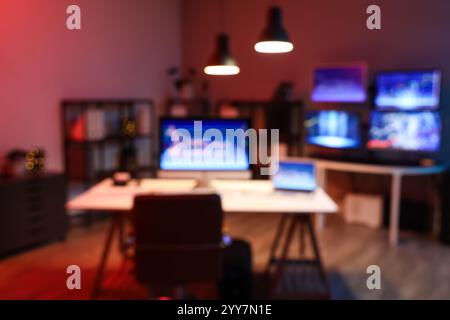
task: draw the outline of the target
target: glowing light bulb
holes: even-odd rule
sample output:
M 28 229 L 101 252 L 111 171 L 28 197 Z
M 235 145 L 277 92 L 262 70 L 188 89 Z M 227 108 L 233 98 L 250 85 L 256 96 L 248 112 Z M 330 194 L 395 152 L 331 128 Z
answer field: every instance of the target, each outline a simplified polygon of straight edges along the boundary
M 257 52 L 264 53 L 286 53 L 292 51 L 294 47 L 292 43 L 291 42 L 281 41 L 262 41 L 257 43 L 256 43 L 254 47 Z
M 204 68 L 204 72 L 209 75 L 234 75 L 239 74 L 240 70 L 241 69 L 237 66 L 225 65 L 209 65 L 211 66 L 207 66 Z

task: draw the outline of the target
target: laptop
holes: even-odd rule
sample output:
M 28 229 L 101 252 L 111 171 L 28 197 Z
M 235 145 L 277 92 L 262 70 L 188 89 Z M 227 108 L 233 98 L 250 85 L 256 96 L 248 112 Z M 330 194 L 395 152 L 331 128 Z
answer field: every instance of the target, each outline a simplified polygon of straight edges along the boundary
M 279 169 L 277 173 L 272 177 L 272 182 L 275 190 L 286 191 L 308 192 L 312 192 L 316 190 L 317 186 L 316 177 L 316 172 L 315 168 L 314 163 L 310 162 L 288 161 L 280 161 L 279 165 Z

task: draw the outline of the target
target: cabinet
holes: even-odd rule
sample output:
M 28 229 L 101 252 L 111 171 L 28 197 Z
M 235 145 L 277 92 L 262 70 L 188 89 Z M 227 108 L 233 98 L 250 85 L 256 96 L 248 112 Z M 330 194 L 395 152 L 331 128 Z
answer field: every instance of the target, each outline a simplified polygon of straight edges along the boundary
M 14 252 L 18 250 L 37 245 L 48 241 L 61 240 L 65 238 L 68 230 L 68 218 L 65 211 L 66 193 L 65 176 L 58 174 L 49 174 L 44 176 L 26 177 L 0 180 L 0 257 L 6 254 Z

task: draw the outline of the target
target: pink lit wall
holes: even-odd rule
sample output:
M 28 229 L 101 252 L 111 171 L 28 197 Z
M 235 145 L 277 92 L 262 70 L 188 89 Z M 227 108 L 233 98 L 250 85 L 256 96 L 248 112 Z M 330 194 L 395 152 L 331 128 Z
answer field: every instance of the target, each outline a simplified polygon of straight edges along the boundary
M 33 146 L 41 146 L 47 150 L 50 169 L 60 170 L 62 166 L 62 149 L 60 115 L 60 101 L 65 98 L 152 98 L 161 103 L 170 88 L 169 80 L 166 74 L 167 68 L 179 65 L 181 60 L 180 4 L 177 0 L 1 0 L 0 8 L 0 154 L 12 148 L 29 148 Z M 67 31 L 66 26 L 66 9 L 71 3 L 81 6 L 82 31 Z

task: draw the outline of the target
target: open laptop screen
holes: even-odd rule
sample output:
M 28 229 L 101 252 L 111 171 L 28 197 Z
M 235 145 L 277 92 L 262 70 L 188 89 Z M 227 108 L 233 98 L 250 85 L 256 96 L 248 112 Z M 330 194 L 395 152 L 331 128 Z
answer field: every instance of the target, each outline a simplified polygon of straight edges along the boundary
M 279 164 L 279 168 L 278 172 L 274 175 L 272 179 L 274 187 L 277 190 L 308 191 L 307 192 L 313 191 L 317 188 L 315 172 L 315 168 L 313 163 L 305 162 L 295 162 L 281 161 Z

